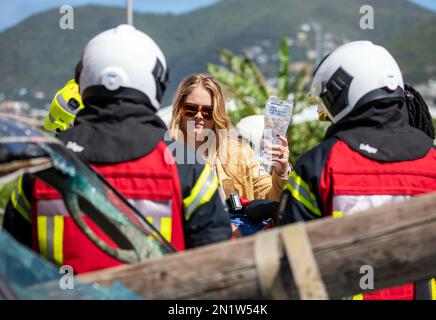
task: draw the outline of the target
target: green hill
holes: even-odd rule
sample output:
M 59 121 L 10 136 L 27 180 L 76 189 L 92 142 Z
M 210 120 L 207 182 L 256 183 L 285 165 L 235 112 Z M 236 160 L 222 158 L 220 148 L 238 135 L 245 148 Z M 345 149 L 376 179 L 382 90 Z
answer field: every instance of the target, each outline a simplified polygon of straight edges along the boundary
M 214 5 L 183 15 L 165 15 L 135 14 L 135 26 L 151 35 L 166 53 L 171 72 L 171 82 L 165 103 L 169 102 L 172 94 L 181 78 L 190 73 L 204 71 L 206 62 L 216 61 L 219 49 L 226 48 L 238 51 L 244 48 L 255 45 L 266 39 L 271 41 L 271 53 L 276 50 L 278 41 L 283 34 L 294 38 L 301 24 L 312 21 L 322 24 L 324 31 L 333 34 L 336 39 L 367 39 L 388 44 L 401 59 L 406 74 L 413 75 L 413 80 L 419 81 L 434 73 L 423 72 L 424 68 L 434 60 L 432 46 L 426 42 L 434 38 L 434 14 L 405 0 L 331 0 L 327 1 L 311 0 L 223 0 Z M 101 31 L 124 22 L 126 13 L 121 9 L 92 6 L 74 8 L 75 30 L 60 30 L 59 25 L 60 14 L 56 9 L 33 16 L 14 27 L 0 33 L 0 91 L 13 98 L 21 87 L 28 88 L 30 92 L 41 90 L 47 93 L 48 100 L 60 86 L 72 77 L 74 66 L 79 59 L 84 46 L 91 37 Z M 371 4 L 375 10 L 375 29 L 364 31 L 359 28 L 359 7 L 364 4 Z M 413 39 L 415 46 L 410 46 L 402 40 L 406 35 Z M 302 56 L 299 50 L 294 49 L 293 54 Z M 406 57 L 413 56 L 415 60 L 411 61 Z
M 416 27 L 406 31 L 401 35 L 396 36 L 386 43 L 387 47 L 395 53 L 400 65 L 405 66 L 404 70 L 405 76 L 409 81 L 414 82 L 430 78 L 436 78 L 436 15 L 434 18 Z

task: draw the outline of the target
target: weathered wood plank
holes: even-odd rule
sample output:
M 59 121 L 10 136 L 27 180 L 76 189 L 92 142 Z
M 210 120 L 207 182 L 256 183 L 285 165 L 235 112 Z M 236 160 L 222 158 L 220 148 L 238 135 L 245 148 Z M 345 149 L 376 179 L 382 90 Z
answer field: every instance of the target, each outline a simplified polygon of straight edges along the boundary
M 375 285 L 377 289 L 430 278 L 436 271 L 436 193 L 419 197 L 406 202 L 381 207 L 340 219 L 324 218 L 306 224 L 307 231 L 320 272 L 330 298 L 340 298 L 360 291 L 359 282 L 362 276 L 359 272 L 362 265 L 371 265 L 375 272 Z M 79 276 L 80 280 L 108 285 L 115 281 L 120 281 L 132 290 L 148 299 L 251 299 L 262 298 L 254 256 L 254 238 L 259 235 L 250 237 L 224 242 L 136 264 L 104 270 Z M 282 255 L 281 280 L 285 283 L 291 298 L 298 298 L 286 258 Z M 279 232 L 281 228 L 277 228 L 269 232 Z M 269 258 L 265 251 L 265 259 Z

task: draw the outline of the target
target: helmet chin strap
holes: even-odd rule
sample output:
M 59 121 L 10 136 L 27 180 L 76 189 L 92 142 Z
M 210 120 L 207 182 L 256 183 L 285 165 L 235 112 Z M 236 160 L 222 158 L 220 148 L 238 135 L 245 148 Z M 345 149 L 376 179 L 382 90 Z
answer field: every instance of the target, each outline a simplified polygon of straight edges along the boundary
M 318 112 L 319 120 L 322 121 L 330 121 L 330 120 L 327 113 L 322 111 L 320 112 Z

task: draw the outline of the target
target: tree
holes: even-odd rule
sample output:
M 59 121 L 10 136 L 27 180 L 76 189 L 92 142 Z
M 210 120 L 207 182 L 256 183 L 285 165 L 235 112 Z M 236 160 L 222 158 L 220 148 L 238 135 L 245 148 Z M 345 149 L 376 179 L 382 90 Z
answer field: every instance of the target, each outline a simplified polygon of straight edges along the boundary
M 220 55 L 220 60 L 223 65 L 218 65 L 210 63 L 207 67 L 208 72 L 216 78 L 230 94 L 234 100 L 237 108 L 228 112 L 233 125 L 245 117 L 251 115 L 262 114 L 267 100 L 270 96 L 274 95 L 283 100 L 291 97 L 294 101 L 294 106 L 291 119 L 291 123 L 294 116 L 302 111 L 310 105 L 307 102 L 307 93 L 304 89 L 311 66 L 307 61 L 299 71 L 292 73 L 289 72 L 290 63 L 289 54 L 289 49 L 287 38 L 283 37 L 280 43 L 278 52 L 279 62 L 279 69 L 277 77 L 277 87 L 269 86 L 264 75 L 256 65 L 248 56 L 245 51 L 240 56 L 226 49 L 221 50 Z M 312 121 L 295 125 L 291 125 L 286 135 L 291 146 L 291 162 L 294 163 L 298 157 L 321 141 L 324 135 L 327 124 L 316 121 Z

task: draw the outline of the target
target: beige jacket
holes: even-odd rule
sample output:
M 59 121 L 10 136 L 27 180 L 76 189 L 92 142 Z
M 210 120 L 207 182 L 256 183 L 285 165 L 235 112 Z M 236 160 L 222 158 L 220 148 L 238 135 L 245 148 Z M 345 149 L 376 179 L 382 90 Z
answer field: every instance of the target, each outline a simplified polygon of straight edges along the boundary
M 287 181 L 287 177 L 281 177 L 276 174 L 274 169 L 272 175 L 267 173 L 259 174 L 259 170 L 261 166 L 255 155 L 254 150 L 246 144 L 240 144 L 238 152 L 243 160 L 238 162 L 238 164 L 226 165 L 221 162 L 219 157 L 212 166 L 219 180 L 221 194 L 225 200 L 230 197 L 230 193 L 235 192 L 240 196 L 250 200 L 257 199 L 268 199 L 278 201 L 284 186 Z M 233 172 L 237 172 L 237 179 L 233 179 L 228 175 L 229 170 L 233 170 Z

